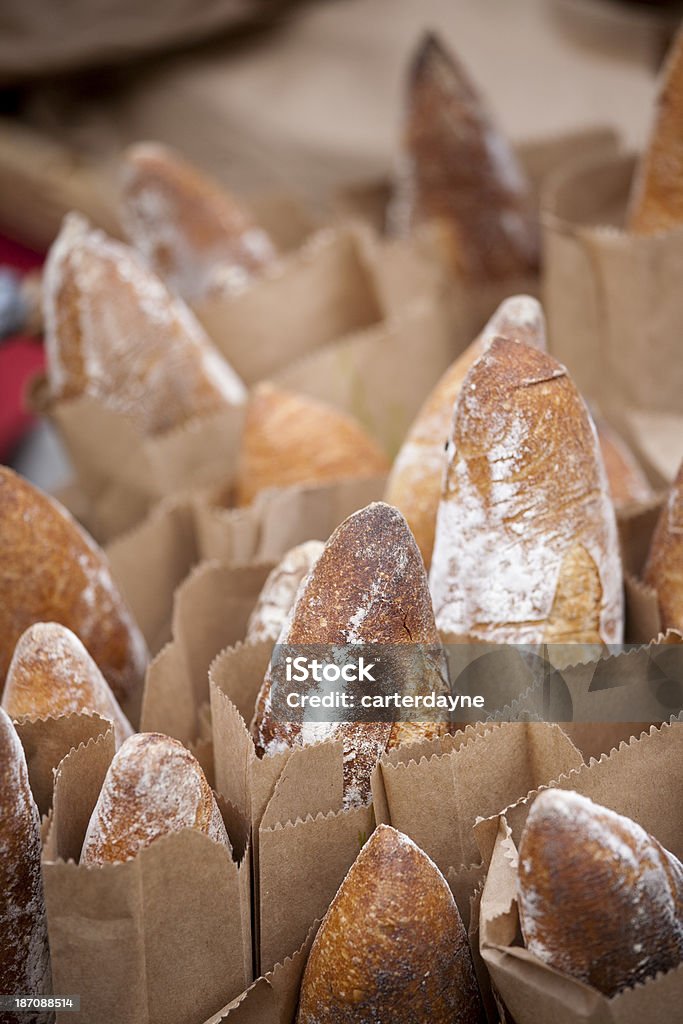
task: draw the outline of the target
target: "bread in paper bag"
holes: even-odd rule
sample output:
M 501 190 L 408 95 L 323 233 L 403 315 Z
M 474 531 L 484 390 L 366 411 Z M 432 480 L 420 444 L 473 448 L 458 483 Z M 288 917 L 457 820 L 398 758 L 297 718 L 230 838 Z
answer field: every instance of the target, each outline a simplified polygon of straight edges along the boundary
M 662 629 L 683 629 L 683 463 L 682 463 L 657 522 L 643 573 L 644 581 L 656 591 Z

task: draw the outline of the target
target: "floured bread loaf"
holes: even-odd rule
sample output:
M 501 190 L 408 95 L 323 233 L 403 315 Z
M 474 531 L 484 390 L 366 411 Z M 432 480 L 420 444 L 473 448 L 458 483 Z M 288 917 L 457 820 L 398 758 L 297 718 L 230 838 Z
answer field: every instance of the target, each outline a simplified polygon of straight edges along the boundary
M 388 825 L 380 825 L 362 848 L 323 919 L 312 946 L 302 980 L 296 1024 L 358 1024 L 362 1021 L 390 1021 L 394 1024 L 480 1024 L 484 1017 L 466 933 L 448 884 L 438 868 L 412 840 Z
M 404 515 L 416 539 L 425 563 L 429 567 L 433 548 L 436 519 L 441 492 L 441 483 L 446 463 L 445 448 L 453 415 L 453 409 L 466 374 L 496 336 L 506 337 L 542 349 L 546 346 L 545 318 L 540 303 L 530 296 L 518 295 L 507 299 L 500 305 L 481 333 L 444 373 L 422 406 L 395 460 L 387 485 L 385 500 L 399 508 Z
M 324 548 L 324 542 L 313 540 L 299 545 L 289 550 L 269 575 L 249 619 L 246 636 L 246 641 L 257 642 L 269 640 L 276 643 L 294 602 L 301 582 L 308 574 Z
M 99 667 L 124 711 L 137 708 L 148 656 L 145 643 L 113 579 L 104 553 L 61 505 L 6 467 L 0 467 L 0 682 L 3 686 L 15 647 L 22 633 L 35 622 L 59 622 L 77 635 Z
M 243 506 L 250 504 L 259 492 L 270 487 L 284 487 L 296 484 L 326 482 L 380 475 L 389 469 L 388 459 L 376 443 L 355 420 L 322 402 L 277 388 L 269 384 L 261 384 L 254 389 L 249 401 L 236 482 L 236 505 Z
M 1 704 L 14 720 L 22 716 L 42 718 L 78 712 L 95 712 L 113 724 L 117 747 L 134 732 L 98 667 L 76 635 L 69 629 L 55 622 L 33 624 L 21 636 L 16 646 L 8 672 Z
M 52 398 L 61 400 L 89 394 L 130 419 L 144 436 L 165 432 L 194 418 L 245 402 L 245 386 L 213 346 L 187 305 L 173 296 L 133 250 L 90 227 L 82 216 L 70 213 L 50 251 L 44 275 L 44 303 L 47 370 Z
M 645 582 L 656 590 L 662 629 L 671 629 L 683 630 L 683 464 L 682 462 L 663 508 L 653 535 L 650 548 L 643 575 Z
M 683 30 L 679 30 L 663 69 L 658 93 L 656 114 L 649 141 L 633 180 L 628 226 L 631 231 L 641 235 L 657 234 L 683 224 L 683 137 L 681 131 L 683 116 Z
M 547 354 L 513 341 L 497 338 L 465 377 L 451 428 L 447 464 L 438 516 L 430 579 L 437 624 L 442 632 L 495 642 L 520 643 L 620 643 L 623 627 L 622 575 L 615 517 L 594 425 L 584 403 L 564 367 Z
M 46 915 L 41 870 L 40 817 L 31 792 L 25 756 L 20 740 L 6 712 L 0 708 L 0 989 L 3 995 L 48 995 L 52 992 Z M 20 1018 L 35 1024 L 48 1021 L 48 1014 L 0 1014 L 4 1022 Z
M 596 425 L 601 451 L 612 499 L 617 508 L 634 501 L 648 501 L 654 497 L 654 493 L 644 473 L 632 452 L 624 440 L 611 426 L 601 419 L 596 419 Z
M 401 692 L 429 693 L 445 688 L 446 668 L 433 615 L 425 571 L 417 546 L 401 513 L 385 503 L 374 503 L 348 517 L 331 536 L 302 586 L 277 643 L 292 645 L 331 645 L 343 650 L 347 644 L 387 644 L 387 658 L 396 657 L 391 689 Z M 258 755 L 277 753 L 288 746 L 307 745 L 331 736 L 343 739 L 345 805 L 365 804 L 370 798 L 370 776 L 380 754 L 406 740 L 438 735 L 446 731 L 443 723 L 424 722 L 284 721 L 275 712 L 272 700 L 270 667 L 258 698 L 252 729 Z M 408 649 L 402 659 L 399 645 L 428 645 L 435 648 L 435 654 L 419 653 L 417 663 Z M 319 691 L 320 684 L 311 679 L 300 687 L 302 693 Z
M 527 275 L 537 270 L 539 255 L 538 227 L 531 206 L 529 188 L 520 165 L 508 142 L 493 122 L 483 102 L 465 72 L 436 36 L 428 33 L 420 45 L 409 72 L 402 158 L 389 215 L 391 232 L 406 237 L 420 222 L 437 221 L 442 225 L 447 257 L 458 275 L 470 280 L 490 280 Z
M 553 789 L 542 792 L 533 803 L 520 843 L 518 897 L 521 928 L 527 948 L 542 961 L 611 996 L 660 972 L 676 967 L 683 959 L 683 865 L 635 822 L 576 793 Z
M 99 864 L 126 861 L 162 836 L 185 829 L 194 829 L 229 847 L 229 841 L 219 809 L 201 767 L 192 754 L 179 741 L 157 733 L 140 733 L 128 738 L 112 760 L 88 826 L 81 854 L 81 864 Z
M 121 208 L 121 222 L 130 242 L 144 257 L 153 270 L 177 293 L 190 302 L 203 298 L 214 289 L 238 290 L 253 276 L 276 259 L 275 247 L 265 231 L 256 225 L 244 207 L 228 192 L 166 146 L 150 142 L 133 145 L 124 155 L 124 183 Z

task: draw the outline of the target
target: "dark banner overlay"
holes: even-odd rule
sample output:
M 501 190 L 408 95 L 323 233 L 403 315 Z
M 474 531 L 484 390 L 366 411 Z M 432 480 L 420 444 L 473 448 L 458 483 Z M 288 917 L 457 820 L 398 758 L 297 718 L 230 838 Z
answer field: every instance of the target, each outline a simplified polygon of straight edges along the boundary
M 463 723 L 484 721 L 609 722 L 659 722 L 683 716 L 683 644 L 622 645 L 600 646 L 577 644 L 518 645 L 483 643 L 455 643 L 442 646 L 417 644 L 275 645 L 269 666 L 272 717 L 281 723 L 382 722 L 434 722 Z

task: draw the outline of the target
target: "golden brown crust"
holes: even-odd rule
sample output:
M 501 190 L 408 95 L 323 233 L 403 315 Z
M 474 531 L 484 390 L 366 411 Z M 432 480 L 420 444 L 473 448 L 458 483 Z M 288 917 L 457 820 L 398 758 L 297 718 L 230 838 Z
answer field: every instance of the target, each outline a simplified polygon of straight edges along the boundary
M 115 863 L 127 860 L 162 836 L 188 828 L 197 830 L 226 845 L 230 845 L 219 810 L 201 767 L 192 754 L 177 740 L 155 733 L 139 733 L 128 739 L 112 760 L 88 826 L 81 855 L 81 864 Z
M 598 643 L 620 642 L 623 628 L 622 576 L 616 522 L 595 430 L 586 407 L 564 368 L 547 354 L 510 340 L 497 338 L 468 374 L 455 410 L 431 568 L 431 587 L 437 623 L 441 631 L 498 642 L 580 641 Z
M 0 707 L 0 986 L 3 994 L 45 995 L 51 992 L 47 928 L 41 871 L 40 818 L 31 793 L 25 757 L 19 738 L 7 714 Z M 25 1018 L 31 1021 L 44 1020 L 37 1014 Z M 13 1015 L 7 1014 L 0 1018 L 4 1020 Z
M 439 656 L 440 642 L 433 615 L 425 571 L 419 552 L 401 513 L 384 503 L 374 503 L 348 517 L 332 535 L 300 590 L 289 620 L 280 637 L 281 645 L 333 645 L 343 650 L 347 644 L 388 644 L 386 659 L 396 658 L 391 688 L 405 692 L 426 693 L 442 688 L 446 670 Z M 444 733 L 444 724 L 415 722 L 401 727 L 391 722 L 296 722 L 281 720 L 272 707 L 271 673 L 269 669 L 259 696 L 251 729 L 259 755 L 276 752 L 291 745 L 305 745 L 330 736 L 340 736 L 344 743 L 344 774 L 346 803 L 353 804 L 365 803 L 370 796 L 370 775 L 380 754 L 409 734 L 412 739 Z M 395 645 L 423 645 L 437 649 L 433 657 L 417 648 L 417 662 L 390 649 Z M 301 688 L 315 690 L 316 684 L 312 681 Z
M 147 654 L 145 642 L 113 580 L 104 554 L 63 507 L 6 467 L 0 467 L 0 678 L 3 686 L 15 646 L 24 630 L 36 622 L 54 621 L 66 626 L 79 637 L 102 672 L 122 706 L 135 706 L 146 668 Z
M 408 838 L 387 825 L 380 825 L 360 852 L 328 910 L 313 943 L 302 981 L 296 1024 L 356 1024 L 360 1021 L 390 1021 L 394 1024 L 478 1024 L 484 1018 L 466 934 L 450 889 L 435 864 Z
M 611 495 L 616 508 L 636 501 L 649 501 L 655 496 L 644 473 L 632 452 L 622 437 L 609 425 L 604 420 L 598 419 L 596 423 L 601 450 L 609 484 Z
M 633 181 L 628 226 L 632 232 L 642 235 L 649 235 L 668 230 L 683 223 L 683 136 L 681 132 L 681 123 L 683 119 L 683 31 L 678 32 L 663 70 L 658 94 L 656 114 L 650 138 Z
M 507 299 L 500 305 L 479 335 L 445 372 L 425 401 L 407 435 L 393 465 L 384 498 L 403 513 L 415 538 L 427 568 L 431 562 L 437 514 L 441 493 L 441 483 L 446 463 L 445 449 L 454 409 L 464 378 L 478 358 L 484 353 L 494 337 L 500 336 L 523 342 L 543 350 L 546 344 L 545 321 L 540 303 L 530 296 L 518 295 Z
M 322 402 L 277 388 L 269 384 L 261 384 L 252 392 L 248 407 L 236 481 L 236 505 L 243 506 L 250 504 L 259 492 L 270 487 L 284 487 L 296 484 L 326 482 L 380 475 L 389 469 L 388 459 L 376 443 L 355 420 Z
M 660 515 L 652 538 L 650 550 L 643 574 L 645 582 L 656 590 L 662 629 L 674 629 L 683 630 L 683 462 Z
M 397 234 L 406 235 L 420 222 L 438 220 L 445 229 L 452 264 L 457 274 L 472 280 L 495 280 L 534 273 L 538 265 L 538 227 L 531 208 L 528 185 L 511 147 L 491 119 L 480 96 L 461 67 L 436 36 L 428 33 L 419 47 L 410 70 L 403 146 L 405 162 L 398 177 L 390 218 Z
M 112 722 L 118 746 L 134 732 L 98 667 L 76 635 L 69 629 L 57 623 L 41 623 L 30 626 L 21 636 L 14 651 L 2 697 L 2 706 L 13 719 L 25 716 L 43 718 L 78 712 L 93 712 Z
M 205 415 L 245 401 L 244 385 L 211 344 L 195 317 L 180 299 L 175 299 L 132 249 L 93 229 L 77 214 L 68 215 L 47 259 L 44 282 L 47 370 L 53 399 L 62 400 L 88 394 L 129 418 L 144 436 L 166 432 L 197 416 Z
M 547 790 L 539 795 L 532 806 L 520 843 L 518 897 L 521 925 L 527 948 L 542 960 L 610 996 L 659 972 L 677 966 L 683 959 L 683 865 L 636 823 L 571 791 Z
M 301 582 L 308 574 L 324 548 L 323 541 L 312 540 L 296 546 L 287 551 L 278 564 L 270 573 L 263 587 L 247 624 L 246 641 L 255 643 L 267 640 L 276 642 L 292 608 Z
M 156 143 L 140 143 L 129 148 L 124 155 L 125 169 L 121 211 L 121 220 L 130 242 L 142 253 L 153 270 L 175 291 L 190 302 L 202 298 L 217 285 L 217 271 L 222 271 L 223 285 L 243 286 L 250 277 L 276 260 L 275 248 L 267 234 L 254 223 L 250 215 L 235 197 L 169 148 Z

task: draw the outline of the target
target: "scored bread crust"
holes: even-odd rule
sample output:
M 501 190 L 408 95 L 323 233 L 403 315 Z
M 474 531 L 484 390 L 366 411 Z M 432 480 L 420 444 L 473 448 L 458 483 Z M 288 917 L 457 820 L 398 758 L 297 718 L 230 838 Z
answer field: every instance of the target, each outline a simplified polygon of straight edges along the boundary
M 428 1021 L 432 1024 L 480 1024 L 484 1016 L 465 929 L 445 878 L 429 857 L 406 836 L 387 825 L 380 825 L 363 847 L 334 898 L 315 937 L 302 980 L 296 1024 L 353 1024 L 360 1021 L 388 1021 L 399 1024 Z
M 656 590 L 662 629 L 671 629 L 683 630 L 683 463 L 682 463 L 657 522 L 643 574 L 644 581 Z
M 627 222 L 629 230 L 640 235 L 650 235 L 665 231 L 683 224 L 683 137 L 681 131 L 683 116 L 683 28 L 677 34 L 663 68 L 658 91 L 656 113 L 648 144 L 641 158 L 633 179 Z
M 66 626 L 78 636 L 102 672 L 123 708 L 136 705 L 148 658 L 146 644 L 113 579 L 104 553 L 60 504 L 40 491 L 7 467 L 0 467 L 0 683 L 2 687 L 16 645 L 22 633 L 35 622 L 56 621 Z
M 434 620 L 425 571 L 419 552 L 402 515 L 394 508 L 378 501 L 351 515 L 335 530 L 301 587 L 277 643 L 283 645 L 327 645 L 343 649 L 350 644 L 387 644 L 387 658 L 396 657 L 396 670 L 391 680 L 397 692 L 429 693 L 443 688 L 447 668 L 439 656 L 440 642 Z M 298 722 L 279 720 L 273 707 L 270 666 L 258 698 L 251 729 L 258 755 L 273 754 L 294 745 L 307 745 L 328 737 L 341 737 L 344 748 L 344 778 L 345 804 L 349 806 L 366 803 L 370 795 L 370 776 L 379 756 L 409 735 L 414 739 L 442 734 L 446 727 L 440 722 Z M 404 644 L 434 646 L 438 653 L 432 658 L 418 650 L 418 662 L 407 656 L 402 660 L 391 647 Z M 301 692 L 315 692 L 317 684 L 313 680 L 301 685 Z
M 46 623 L 40 622 L 29 627 L 21 636 L 15 648 L 2 697 L 2 705 L 13 719 L 25 716 L 43 718 L 78 712 L 95 712 L 113 724 L 117 747 L 134 732 L 98 667 L 79 639 L 70 629 L 53 622 Z
M 249 505 L 259 492 L 270 487 L 284 487 L 296 484 L 331 482 L 345 479 L 369 477 L 387 472 L 390 462 L 378 445 L 353 418 L 322 402 L 263 383 L 255 388 L 249 400 L 236 478 L 235 502 L 239 506 Z
M 268 640 L 276 642 L 294 603 L 300 584 L 310 571 L 324 548 L 323 541 L 311 540 L 290 549 L 271 572 L 266 580 L 247 624 L 246 641 L 255 643 Z
M 442 632 L 496 642 L 620 643 L 623 629 L 622 575 L 616 523 L 595 429 L 587 409 L 564 367 L 547 354 L 513 341 L 497 338 L 470 371 L 461 390 L 450 433 L 448 460 L 438 517 L 430 580 L 437 624 Z
M 441 483 L 446 464 L 445 447 L 453 415 L 453 409 L 463 381 L 470 368 L 485 351 L 496 336 L 508 337 L 541 349 L 546 347 L 545 319 L 541 305 L 536 299 L 526 295 L 518 295 L 506 299 L 498 308 L 479 335 L 445 372 L 423 404 L 397 455 L 388 481 L 384 499 L 399 508 L 404 515 L 415 538 L 427 568 L 431 563 L 437 513 L 441 494 Z
M 89 394 L 128 418 L 144 436 L 163 433 L 194 418 L 244 403 L 247 394 L 243 383 L 210 342 L 202 327 L 182 300 L 175 298 L 132 249 L 92 228 L 79 214 L 68 214 L 49 253 L 44 274 L 44 304 L 47 371 L 52 397 L 57 401 Z
M 51 993 L 50 966 L 46 914 L 41 869 L 40 817 L 31 792 L 25 756 L 18 736 L 6 712 L 0 707 L 0 986 L 4 994 L 43 996 Z M 30 1021 L 42 1020 L 46 1018 L 37 1014 L 24 1017 Z M 8 1013 L 0 1018 L 4 1020 L 14 1016 Z
M 658 973 L 677 966 L 683 959 L 683 865 L 635 822 L 576 793 L 550 789 L 540 794 L 532 805 L 520 843 L 518 893 L 521 929 L 528 949 L 546 963 L 611 996 Z
M 601 419 L 596 419 L 596 426 L 600 446 L 613 502 L 618 507 L 634 501 L 648 501 L 654 497 L 654 492 L 633 453 L 624 440 L 611 426 Z
M 248 211 L 234 196 L 171 149 L 158 143 L 144 142 L 131 147 L 124 153 L 124 178 L 120 213 L 122 225 L 129 241 L 145 258 L 154 271 L 177 293 L 188 301 L 195 301 L 204 297 L 216 287 L 219 272 L 223 290 L 235 290 L 244 286 L 253 275 L 275 261 L 277 252 L 266 231 L 256 225 Z
M 139 733 L 126 740 L 112 761 L 104 781 L 87 829 L 81 854 L 81 864 L 117 863 L 127 860 L 162 836 L 185 829 L 197 830 L 229 848 L 230 844 L 218 806 L 200 765 L 191 753 L 178 740 L 156 733 Z
M 434 34 L 427 34 L 416 54 L 409 72 L 407 106 L 405 115 L 402 162 L 396 177 L 394 197 L 389 210 L 389 228 L 395 234 L 406 237 L 419 223 L 436 220 L 441 224 L 450 261 L 458 275 L 468 279 L 489 280 L 528 275 L 538 269 L 539 237 L 537 221 L 531 207 L 529 187 L 521 167 L 510 145 L 491 119 L 487 108 L 460 64 Z

